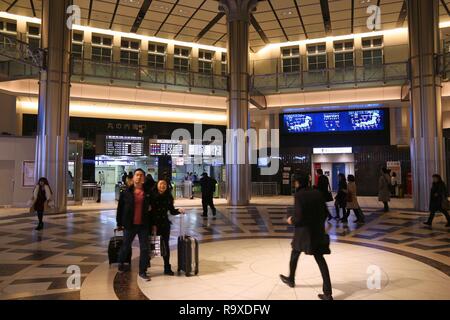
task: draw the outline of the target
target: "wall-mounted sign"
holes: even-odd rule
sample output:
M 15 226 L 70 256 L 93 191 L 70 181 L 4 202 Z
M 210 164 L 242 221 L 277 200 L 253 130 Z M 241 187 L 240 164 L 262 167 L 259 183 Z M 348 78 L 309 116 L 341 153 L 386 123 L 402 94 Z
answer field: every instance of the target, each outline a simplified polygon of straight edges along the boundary
M 144 156 L 144 137 L 120 136 L 106 136 L 105 149 L 105 154 L 109 156 Z
M 313 154 L 349 154 L 353 153 L 352 148 L 353 147 L 332 147 L 330 148 L 313 148 Z
M 22 182 L 22 186 L 25 187 L 32 187 L 36 184 L 34 171 L 35 169 L 35 161 L 23 161 L 22 172 L 23 177 Z

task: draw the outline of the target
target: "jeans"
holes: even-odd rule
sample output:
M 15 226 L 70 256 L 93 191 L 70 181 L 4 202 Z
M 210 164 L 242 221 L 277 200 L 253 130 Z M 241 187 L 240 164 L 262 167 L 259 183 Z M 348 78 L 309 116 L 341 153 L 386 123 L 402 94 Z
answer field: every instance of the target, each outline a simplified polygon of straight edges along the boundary
M 323 293 L 327 295 L 332 295 L 332 289 L 329 271 L 326 261 L 321 253 L 314 256 L 315 260 L 319 267 L 323 281 Z M 295 280 L 295 275 L 299 257 L 300 257 L 301 251 L 292 250 L 291 254 L 290 265 L 290 273 L 289 277 L 291 280 Z
M 124 230 L 124 242 L 120 251 L 119 256 L 119 263 L 124 263 L 129 255 L 131 250 L 132 243 L 137 234 L 139 238 L 140 252 L 139 269 L 139 273 L 145 273 L 148 267 L 149 251 L 148 243 L 149 241 L 149 228 L 142 225 L 134 225 L 130 228 Z
M 336 218 L 339 219 L 340 217 L 340 209 L 342 209 L 342 214 L 344 218 L 345 216 L 345 207 L 342 207 L 342 208 L 337 205 L 335 205 Z
M 365 217 L 360 208 L 356 209 L 346 209 L 346 211 L 343 218 L 344 221 L 348 221 L 347 220 L 350 214 L 350 210 L 354 210 L 353 211 L 358 221 L 364 222 L 365 221 Z
M 37 211 L 37 213 L 39 224 L 42 224 L 43 222 L 43 211 Z
M 216 209 L 213 202 L 213 196 L 205 196 L 207 197 L 202 197 L 202 199 L 203 215 L 205 215 L 205 217 L 208 213 L 208 206 L 211 207 L 214 216 L 216 213 Z
M 165 270 L 166 269 L 170 268 L 170 248 L 169 244 L 171 227 L 169 226 L 162 227 L 158 227 L 157 230 L 157 235 L 161 236 L 161 241 L 164 242 L 164 245 L 166 249 L 166 253 L 163 257 L 164 263 Z

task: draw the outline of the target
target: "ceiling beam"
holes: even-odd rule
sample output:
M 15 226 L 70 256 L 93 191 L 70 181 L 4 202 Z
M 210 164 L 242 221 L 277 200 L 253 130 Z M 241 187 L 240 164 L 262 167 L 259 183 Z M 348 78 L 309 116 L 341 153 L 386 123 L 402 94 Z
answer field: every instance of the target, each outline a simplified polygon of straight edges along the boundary
M 112 28 L 115 18 L 118 8 L 120 1 L 121 0 L 117 0 L 116 2 L 114 11 L 112 17 L 110 24 L 109 29 L 113 29 Z
M 193 42 L 197 42 L 221 19 L 225 14 L 224 12 L 219 12 L 204 28 L 200 31 L 196 37 Z
M 149 9 L 152 2 L 152 0 L 144 0 L 136 18 L 130 31 L 132 33 L 137 33 L 138 30 L 145 17 L 145 16 Z
M 30 5 L 33 13 L 33 17 L 36 17 L 36 12 L 33 0 L 30 0 Z
M 441 3 L 449 16 L 450 16 L 450 10 L 448 6 L 444 0 L 441 0 Z
M 330 14 L 328 0 L 320 0 L 320 4 L 323 20 L 325 31 L 326 35 L 331 35 L 332 31 L 331 23 L 331 19 Z
M 19 0 L 14 0 L 9 6 L 6 10 L 6 12 L 10 12 L 8 11 L 11 10 L 15 5 L 18 1 Z
M 262 40 L 263 40 L 265 44 L 269 44 L 270 42 L 268 38 L 259 24 L 253 14 L 250 14 L 250 21 L 252 25 L 259 35 Z
M 92 11 L 93 5 L 93 0 L 90 0 L 89 6 L 88 19 L 88 26 L 90 26 L 91 18 Z
M 228 33 L 224 33 L 221 37 L 214 42 L 213 45 L 214 46 L 224 38 L 227 34 Z
M 280 20 L 279 19 L 277 14 L 270 0 L 268 0 L 268 3 L 271 8 L 272 11 L 281 29 L 286 40 L 287 41 L 289 41 L 289 39 L 282 25 Z
M 397 25 L 396 25 L 398 28 L 403 26 L 404 23 L 406 19 L 407 15 L 407 4 L 406 0 L 404 0 L 397 22 Z
M 157 35 L 160 31 L 163 25 L 164 25 L 167 20 L 171 15 L 173 11 L 179 2 L 179 0 L 176 0 L 171 9 L 165 18 L 160 25 L 158 29 L 155 34 L 156 37 Z
M 192 19 L 195 15 L 205 3 L 208 0 L 203 0 L 201 4 L 197 7 L 193 13 L 185 23 L 179 30 L 174 37 L 174 39 L 178 37 L 181 32 Z
M 354 1 L 356 0 L 352 0 L 351 5 L 351 34 L 354 34 L 354 19 L 355 7 L 355 3 Z
M 308 39 L 308 36 L 304 23 L 299 7 L 296 0 L 293 0 L 293 1 L 295 5 L 296 9 L 303 31 L 304 34 L 306 39 Z

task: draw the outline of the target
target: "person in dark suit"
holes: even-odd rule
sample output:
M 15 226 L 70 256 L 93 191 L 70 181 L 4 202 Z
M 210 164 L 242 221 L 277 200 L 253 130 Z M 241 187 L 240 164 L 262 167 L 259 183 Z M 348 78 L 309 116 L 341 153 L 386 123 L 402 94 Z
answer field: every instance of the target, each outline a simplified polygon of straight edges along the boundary
M 214 193 L 216 189 L 216 185 L 217 181 L 214 179 L 208 176 L 207 172 L 203 172 L 201 180 L 200 178 L 200 183 L 202 195 L 202 202 L 203 212 L 202 217 L 206 218 L 208 215 L 208 205 L 211 209 L 214 217 L 216 216 L 216 209 L 213 202 Z
M 122 192 L 119 200 L 116 219 L 117 223 L 117 230 L 124 230 L 124 242 L 119 253 L 119 272 L 129 271 L 130 268 L 124 264 L 132 249 L 132 242 L 138 234 L 140 248 L 139 277 L 149 282 L 150 278 L 146 272 L 148 265 L 149 251 L 148 244 L 149 240 L 150 218 L 148 213 L 150 205 L 150 195 L 144 188 L 145 173 L 141 168 L 134 171 L 132 179 L 132 183 L 126 190 Z
M 442 212 L 446 218 L 447 222 L 446 227 L 450 227 L 450 216 L 448 212 L 449 207 L 448 196 L 448 191 L 445 183 L 442 179 L 440 175 L 434 173 L 432 187 L 430 193 L 430 199 L 429 208 L 430 214 L 428 220 L 424 224 L 428 226 L 431 226 L 435 216 L 436 212 Z
M 308 255 L 313 255 L 319 267 L 323 281 L 323 294 L 319 294 L 318 297 L 323 300 L 333 300 L 332 293 L 332 289 L 329 271 L 326 261 L 323 256 L 325 254 L 330 254 L 329 241 L 329 237 L 326 233 L 324 224 L 327 216 L 326 204 L 320 191 L 311 189 L 308 185 L 308 176 L 301 174 L 296 176 L 294 182 L 296 190 L 295 196 L 295 215 L 289 216 L 287 220 L 288 224 L 295 226 L 295 231 L 292 243 L 292 249 L 290 261 L 290 272 L 289 276 L 280 275 L 281 281 L 291 287 L 295 287 L 295 275 L 299 257 L 302 251 Z
M 330 186 L 328 177 L 323 174 L 323 170 L 318 168 L 317 172 L 318 176 L 318 182 L 316 188 L 321 193 L 323 197 L 326 202 L 334 200 L 332 198 L 332 196 L 329 200 L 330 190 Z M 330 220 L 334 218 L 332 216 L 327 207 L 327 212 L 328 220 Z

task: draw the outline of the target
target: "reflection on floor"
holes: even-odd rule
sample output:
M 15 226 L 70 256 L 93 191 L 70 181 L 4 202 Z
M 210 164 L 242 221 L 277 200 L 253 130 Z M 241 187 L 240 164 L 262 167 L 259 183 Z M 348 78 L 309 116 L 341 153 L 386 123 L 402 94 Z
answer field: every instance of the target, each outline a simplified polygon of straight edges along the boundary
M 286 288 L 279 283 L 277 277 L 279 273 L 286 272 L 289 249 L 289 241 L 292 231 L 284 222 L 284 217 L 291 207 L 279 205 L 262 205 L 233 208 L 220 204 L 217 219 L 201 219 L 199 207 L 189 208 L 186 223 L 187 232 L 201 240 L 201 269 L 199 277 L 161 277 L 161 261 L 155 260 L 150 270 L 153 280 L 147 284 L 139 282 L 134 273 L 123 276 L 117 275 L 115 266 L 109 267 L 106 254 L 106 247 L 115 225 L 115 210 L 98 210 L 74 212 L 64 215 L 46 216 L 44 232 L 34 232 L 35 218 L 27 214 L 0 217 L 0 299 L 167 299 L 190 298 L 179 294 L 170 288 L 182 287 L 192 299 L 282 299 L 314 299 L 321 285 L 319 272 L 310 256 L 302 256 L 300 263 L 296 289 Z M 385 214 L 375 210 L 365 208 L 367 223 L 362 227 L 351 223 L 347 226 L 334 221 L 326 226 L 333 238 L 332 255 L 326 257 L 330 267 L 336 299 L 449 299 L 450 269 L 450 238 L 443 217 L 438 216 L 432 229 L 423 228 L 421 224 L 426 218 L 425 214 L 404 210 L 400 210 Z M 367 290 L 367 268 L 369 264 L 379 266 L 382 273 L 381 290 Z M 68 289 L 67 284 L 70 275 L 66 269 L 72 265 L 79 266 L 81 273 L 81 289 Z M 175 245 L 179 230 L 179 217 L 174 217 L 171 245 Z M 139 253 L 135 242 L 132 256 L 136 257 Z M 212 290 L 216 291 L 216 296 L 208 295 Z M 176 265 L 175 254 L 172 264 Z

